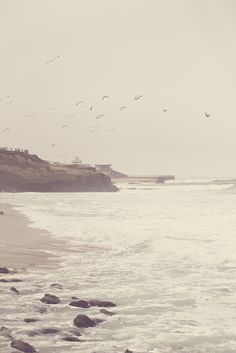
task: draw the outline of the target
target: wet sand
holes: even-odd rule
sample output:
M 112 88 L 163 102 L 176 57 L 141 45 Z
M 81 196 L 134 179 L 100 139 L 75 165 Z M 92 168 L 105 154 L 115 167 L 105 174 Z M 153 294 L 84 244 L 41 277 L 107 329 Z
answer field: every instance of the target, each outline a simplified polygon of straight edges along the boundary
M 4 211 L 4 215 L 0 215 L 0 255 L 1 260 L 0 266 L 3 266 L 20 269 L 30 266 L 40 266 L 54 267 L 56 258 L 52 253 L 56 248 L 60 247 L 61 244 L 54 240 L 50 234 L 43 230 L 30 227 L 30 221 L 24 215 L 17 211 L 12 206 L 5 204 L 0 204 L 0 211 Z

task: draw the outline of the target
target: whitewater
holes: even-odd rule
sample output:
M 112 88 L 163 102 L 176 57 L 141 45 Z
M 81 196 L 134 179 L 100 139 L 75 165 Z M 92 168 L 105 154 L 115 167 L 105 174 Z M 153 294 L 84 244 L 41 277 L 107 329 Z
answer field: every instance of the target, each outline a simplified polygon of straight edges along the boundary
M 236 188 L 230 184 L 216 184 L 210 181 L 195 179 L 157 185 L 153 183 L 122 183 L 118 185 L 120 192 L 114 193 L 41 193 L 1 194 L 1 201 L 12 205 L 30 219 L 32 227 L 42 228 L 50 232 L 56 241 L 63 238 L 67 246 L 66 251 L 56 248 L 55 253 L 59 258 L 58 268 L 53 270 L 37 270 L 33 268 L 24 275 L 24 280 L 18 287 L 24 289 L 25 295 L 10 303 L 7 295 L 1 294 L 0 311 L 5 325 L 23 335 L 29 328 L 23 321 L 25 311 L 37 310 L 40 295 L 47 290 L 65 300 L 74 296 L 84 299 L 96 298 L 110 300 L 118 305 L 113 310 L 115 316 L 105 317 L 95 308 L 84 309 L 70 308 L 65 304 L 61 309 L 51 306 L 45 315 L 47 327 L 56 327 L 67 332 L 73 325 L 73 318 L 80 313 L 106 320 L 101 324 L 85 330 L 82 343 L 61 342 L 56 336 L 39 336 L 31 338 L 31 342 L 39 347 L 41 353 L 65 353 L 69 352 L 98 353 L 113 353 L 124 352 L 126 348 L 139 353 L 172 353 L 176 352 L 189 353 L 236 353 Z M 51 290 L 49 285 L 56 282 L 63 286 L 63 290 Z M 35 323 L 34 328 L 40 328 L 43 322 Z M 1 347 L 4 352 L 4 342 Z

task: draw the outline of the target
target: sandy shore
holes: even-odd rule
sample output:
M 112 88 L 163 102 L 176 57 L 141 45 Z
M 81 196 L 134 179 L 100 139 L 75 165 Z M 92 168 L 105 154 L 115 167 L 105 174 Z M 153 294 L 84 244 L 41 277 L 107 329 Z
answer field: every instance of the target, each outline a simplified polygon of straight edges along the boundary
M 61 246 L 60 244 L 55 242 L 49 233 L 43 230 L 30 227 L 30 222 L 24 215 L 14 209 L 10 205 L 2 204 L 0 206 L 0 211 L 4 211 L 4 215 L 0 215 L 0 255 L 1 260 L 0 266 L 10 267 L 19 269 L 30 266 L 43 266 L 52 267 L 55 265 L 56 259 L 50 252 Z

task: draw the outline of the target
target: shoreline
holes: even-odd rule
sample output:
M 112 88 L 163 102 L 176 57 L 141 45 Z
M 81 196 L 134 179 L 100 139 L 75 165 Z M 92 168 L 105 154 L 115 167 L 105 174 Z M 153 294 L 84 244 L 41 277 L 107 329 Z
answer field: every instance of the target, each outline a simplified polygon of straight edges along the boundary
M 42 268 L 55 267 L 58 257 L 53 253 L 57 248 L 60 249 L 60 241 L 55 241 L 50 233 L 43 229 L 30 227 L 31 222 L 26 216 L 19 211 L 15 210 L 13 205 L 7 204 L 0 204 L 0 211 L 4 211 L 4 215 L 0 215 L 0 225 L 1 229 L 0 236 L 1 262 L 0 266 L 5 266 L 20 270 L 21 269 L 32 266 Z

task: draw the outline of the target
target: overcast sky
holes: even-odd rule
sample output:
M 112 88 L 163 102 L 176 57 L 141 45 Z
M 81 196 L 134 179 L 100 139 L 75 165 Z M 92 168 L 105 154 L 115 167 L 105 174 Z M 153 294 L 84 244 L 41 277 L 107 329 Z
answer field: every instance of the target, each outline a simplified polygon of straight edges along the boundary
M 26 148 L 45 159 L 70 162 L 76 154 L 86 163 L 112 163 L 115 169 L 131 174 L 157 174 L 170 173 L 179 176 L 236 176 L 235 152 L 236 148 L 236 19 L 236 0 L 0 0 L 0 129 L 11 128 L 0 134 L 0 145 Z M 205 118 L 204 111 L 212 114 L 209 120 Z M 142 99 L 135 101 L 134 96 L 143 95 Z M 110 99 L 101 100 L 103 95 L 109 95 Z M 97 114 L 104 114 L 104 118 L 96 119 Z M 59 55 L 55 62 L 46 63 Z M 128 107 L 120 112 L 120 106 Z M 78 100 L 85 102 L 76 106 Z

